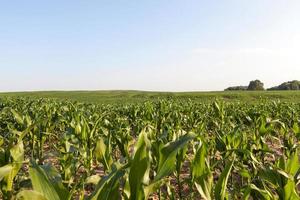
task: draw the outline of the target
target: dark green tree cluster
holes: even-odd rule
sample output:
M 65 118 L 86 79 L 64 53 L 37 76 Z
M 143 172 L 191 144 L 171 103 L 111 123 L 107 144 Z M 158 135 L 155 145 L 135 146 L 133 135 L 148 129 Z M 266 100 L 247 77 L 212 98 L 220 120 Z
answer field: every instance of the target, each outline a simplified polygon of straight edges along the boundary
M 285 82 L 281 84 L 278 86 L 273 87 L 268 89 L 269 90 L 300 90 L 300 81 L 294 80 L 292 81 Z
M 249 85 L 248 86 L 247 90 L 264 90 L 264 83 L 263 83 L 259 80 L 253 80 L 255 81 L 250 81 Z
M 246 86 L 232 86 L 234 87 L 229 87 L 224 90 L 226 91 L 240 91 L 247 90 L 248 87 Z
M 248 86 L 235 86 L 226 88 L 225 91 L 238 91 L 253 90 L 264 90 L 264 84 L 259 80 L 253 80 L 252 82 L 251 80 Z
M 265 90 L 264 87 L 264 83 L 263 83 L 259 80 L 253 80 L 252 82 L 251 80 L 248 86 L 235 86 L 226 88 L 225 91 L 246 91 L 244 90 L 254 91 Z M 266 89 L 269 90 L 300 90 L 300 81 L 296 80 L 294 80 L 292 81 L 285 82 L 277 86 Z

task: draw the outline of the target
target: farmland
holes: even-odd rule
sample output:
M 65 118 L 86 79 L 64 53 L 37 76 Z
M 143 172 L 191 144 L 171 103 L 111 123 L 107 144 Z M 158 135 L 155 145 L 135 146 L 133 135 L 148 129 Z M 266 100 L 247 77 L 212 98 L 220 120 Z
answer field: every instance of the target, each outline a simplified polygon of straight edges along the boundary
M 296 92 L 264 92 L 168 93 L 126 91 L 108 92 L 62 92 L 14 93 L 1 94 L 0 107 L 0 199 L 40 199 L 44 200 L 87 199 L 92 200 L 101 199 L 218 199 L 299 199 L 300 168 L 299 159 L 300 119 L 300 94 Z
M 128 90 L 112 91 L 108 90 L 106 91 L 50 91 L 40 92 L 42 91 L 34 92 L 20 92 L 0 93 L 0 97 L 16 97 L 39 98 L 49 98 L 66 101 L 65 100 L 82 102 L 91 103 L 103 103 L 107 104 L 122 103 L 136 103 L 148 101 L 154 101 L 160 99 L 168 99 L 168 98 L 180 100 L 185 100 L 189 99 L 196 102 L 210 102 L 216 99 L 220 99 L 226 101 L 232 101 L 255 102 L 259 101 L 263 99 L 268 100 L 280 100 L 290 102 L 300 102 L 300 91 L 231 91 L 221 92 L 223 91 L 215 92 L 152 92 L 140 91 Z

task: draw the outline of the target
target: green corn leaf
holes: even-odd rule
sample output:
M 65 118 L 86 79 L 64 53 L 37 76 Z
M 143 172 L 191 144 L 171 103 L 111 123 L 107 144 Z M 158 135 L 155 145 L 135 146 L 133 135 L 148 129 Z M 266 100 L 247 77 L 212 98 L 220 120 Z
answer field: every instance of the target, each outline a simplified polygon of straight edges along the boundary
M 289 179 L 287 182 L 287 183 L 284 187 L 284 199 L 287 200 L 299 200 L 300 198 L 298 194 L 297 195 L 296 185 L 294 181 Z
M 186 157 L 186 154 L 188 150 L 187 145 L 185 146 L 178 151 L 176 158 L 176 169 L 177 173 L 180 173 L 181 169 Z
M 219 178 L 215 187 L 215 199 L 218 200 L 224 200 L 226 198 L 227 190 L 227 184 L 230 173 L 234 162 L 234 159 L 226 165 L 225 168 L 221 174 Z
M 181 137 L 176 141 L 175 142 L 171 142 L 167 144 L 160 150 L 159 155 L 160 153 L 158 170 L 157 174 L 154 179 L 154 182 L 159 180 L 168 175 L 175 169 L 176 156 L 178 151 L 182 148 L 191 140 L 195 138 L 195 135 L 191 133 L 190 133 Z
M 24 159 L 24 147 L 23 142 L 19 142 L 18 144 L 14 146 L 10 149 L 10 153 L 15 163 L 16 162 L 22 164 L 22 163 Z
M 107 176 L 103 177 L 97 185 L 95 190 L 88 198 L 88 200 L 118 200 L 121 198 L 119 190 L 119 182 L 120 178 L 124 176 L 125 172 L 125 169 L 129 167 L 129 165 L 128 164 L 121 167 L 117 167 L 113 166 L 112 170 L 114 170 Z
M 130 193 L 130 199 L 135 200 L 141 200 L 145 198 L 143 187 L 144 184 L 148 184 L 149 180 L 150 162 L 150 157 L 149 153 L 150 149 L 150 142 L 147 137 L 147 135 L 144 130 L 139 136 L 139 138 L 136 147 L 136 151 L 133 160 L 131 164 L 129 175 Z
M 26 190 L 19 192 L 16 197 L 16 200 L 48 200 L 48 199 L 44 197 L 41 193 L 34 191 L 29 190 Z
M 126 174 L 125 173 L 124 178 L 125 183 L 123 189 L 124 197 L 125 199 L 129 199 L 130 195 L 130 189 L 128 174 Z
M 108 170 L 110 169 L 111 161 L 109 152 L 106 151 L 110 151 L 109 150 L 105 143 L 104 142 L 103 138 L 99 138 L 96 144 L 96 149 L 95 147 L 94 153 L 98 161 L 102 163 L 103 164 L 105 169 Z
M 165 179 L 161 179 L 163 180 L 160 180 L 150 184 L 150 185 L 145 186 L 144 191 L 145 196 L 144 199 L 148 199 L 149 195 L 158 189 L 164 184 L 165 184 Z
M 4 139 L 0 134 L 0 148 L 4 143 Z
M 32 165 L 30 168 L 29 172 L 34 191 L 41 193 L 47 200 L 61 200 L 59 196 L 59 195 L 55 189 L 54 185 L 51 183 L 49 179 L 45 173 L 43 169 L 33 162 L 32 161 Z
M 14 117 L 18 124 L 23 125 L 24 125 L 24 121 L 22 117 L 20 116 L 22 115 L 13 109 L 11 109 L 11 111 Z
M 211 186 L 212 188 L 213 177 L 211 176 L 209 176 L 207 180 L 205 180 L 203 179 L 196 182 L 195 181 L 195 186 L 197 190 L 203 199 L 207 200 L 211 200 L 212 199 L 211 194 Z
M 270 185 L 271 183 L 274 187 L 278 187 L 277 186 L 281 187 L 281 180 L 279 175 L 280 174 L 275 171 L 276 170 L 267 169 L 263 169 L 258 172 L 258 176 L 263 180 L 269 183 Z
M 203 143 L 199 145 L 199 147 L 196 152 L 195 157 L 192 164 L 192 176 L 193 180 L 200 177 L 204 175 L 206 166 L 205 160 L 207 152 L 206 147 L 204 143 Z
M 69 199 L 71 195 L 68 190 L 64 187 L 60 174 L 58 172 L 53 166 L 49 165 L 41 165 L 43 166 L 39 166 L 44 172 L 53 186 L 60 198 L 61 199 Z
M 239 169 L 239 174 L 243 177 L 250 179 L 251 179 L 251 175 L 249 171 L 245 169 L 241 169 L 240 171 Z
M 18 173 L 22 166 L 24 159 L 24 149 L 23 142 L 20 142 L 14 146 L 10 149 L 10 154 L 13 159 L 12 166 L 12 170 L 10 170 L 10 173 L 5 177 L 7 185 L 7 191 L 12 191 L 13 187 L 13 182 L 15 177 Z
M 207 149 L 206 145 L 204 143 L 200 144 L 196 152 L 195 157 L 192 163 L 192 181 L 195 182 L 195 186 L 197 190 L 203 199 L 207 200 L 211 200 L 212 199 L 211 195 L 211 191 L 213 183 L 213 177 L 208 164 L 205 159 L 207 154 Z
M 85 184 L 90 184 L 97 185 L 99 183 L 100 179 L 101 179 L 99 175 L 93 175 L 89 177 L 85 180 Z
M 299 161 L 299 157 L 297 156 L 299 156 L 297 152 L 297 149 L 291 156 L 291 158 L 287 160 L 287 164 L 286 169 L 287 167 L 287 173 L 292 174 L 290 175 L 295 176 L 298 171 L 300 166 Z
M 261 189 L 256 186 L 257 185 L 251 184 L 247 187 L 247 188 L 245 192 L 244 193 L 243 200 L 247 200 L 250 199 L 251 192 L 253 192 L 261 198 L 259 199 L 268 200 L 275 199 L 270 192 L 264 189 Z
M 9 165 L 6 165 L 2 167 L 0 167 L 0 181 L 5 177 L 9 175 L 13 169 L 13 166 L 11 164 L 7 164 Z
M 297 135 L 300 133 L 300 129 L 298 123 L 294 123 L 294 124 L 292 128 L 293 132 Z

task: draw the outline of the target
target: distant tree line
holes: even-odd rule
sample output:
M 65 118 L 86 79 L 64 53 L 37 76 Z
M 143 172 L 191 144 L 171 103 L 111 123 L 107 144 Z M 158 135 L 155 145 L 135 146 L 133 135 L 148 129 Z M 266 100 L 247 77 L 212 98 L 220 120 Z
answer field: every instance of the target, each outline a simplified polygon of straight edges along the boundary
M 300 88 L 300 81 L 294 80 L 293 81 L 285 82 L 281 84 L 278 86 L 273 87 L 268 89 L 269 90 L 299 90 Z
M 248 86 L 231 86 L 233 87 L 229 87 L 224 90 L 227 91 L 231 91 L 238 90 L 236 91 L 243 90 L 247 90 Z
M 259 80 L 253 80 L 252 82 L 251 80 L 248 86 L 235 86 L 226 88 L 225 91 L 244 91 L 248 90 L 250 91 L 265 90 L 264 87 L 264 83 L 263 83 Z M 273 87 L 266 89 L 269 90 L 300 90 L 300 81 L 294 80 L 293 81 L 285 82 L 281 84 L 278 86 Z
M 251 80 L 248 86 L 235 86 L 226 88 L 225 91 L 235 91 L 250 90 L 264 90 L 264 83 L 263 83 L 259 80 L 253 80 L 252 82 Z

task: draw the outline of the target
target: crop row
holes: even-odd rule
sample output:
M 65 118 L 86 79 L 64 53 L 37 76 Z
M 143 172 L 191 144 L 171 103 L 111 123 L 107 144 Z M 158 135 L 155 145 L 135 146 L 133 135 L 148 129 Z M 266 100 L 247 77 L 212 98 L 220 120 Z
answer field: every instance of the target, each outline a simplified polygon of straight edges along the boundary
M 281 199 L 288 200 L 299 199 L 300 167 L 299 161 L 300 117 L 300 104 L 269 101 L 263 101 L 252 104 L 237 102 L 233 103 L 218 101 L 210 103 L 196 103 L 192 101 L 166 100 L 136 104 L 116 105 L 103 105 L 63 102 L 47 99 L 36 99 L 15 98 L 11 99 L 0 99 L 0 199 L 19 199 L 56 200 L 79 199 L 99 200 L 106 199 L 131 199 L 135 200 L 150 199 L 215 199 L 219 200 L 230 199 Z

